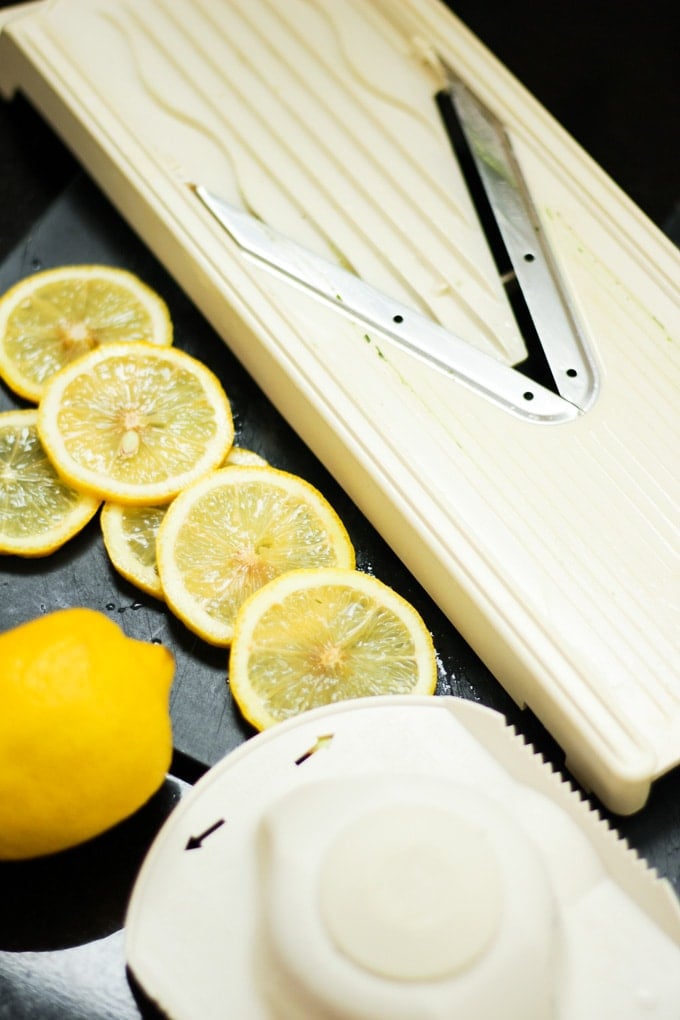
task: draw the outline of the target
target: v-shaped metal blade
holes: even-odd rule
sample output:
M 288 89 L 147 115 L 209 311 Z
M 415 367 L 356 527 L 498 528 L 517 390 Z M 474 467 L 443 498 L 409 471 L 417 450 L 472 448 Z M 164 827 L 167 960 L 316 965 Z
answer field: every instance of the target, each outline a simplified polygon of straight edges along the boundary
M 436 323 L 386 295 L 343 268 L 297 244 L 252 216 L 230 205 L 198 184 L 193 191 L 216 218 L 243 252 L 263 266 L 336 308 L 342 315 L 362 324 L 367 331 L 376 331 L 396 345 L 428 363 L 512 413 L 536 422 L 557 423 L 573 420 L 580 413 L 577 406 L 481 351 Z
M 486 108 L 464 83 L 442 62 L 447 81 L 445 93 L 452 103 L 458 122 L 485 193 L 508 257 L 558 392 L 567 400 L 586 410 L 597 396 L 598 386 L 597 369 L 579 329 L 529 190 L 506 131 L 496 116 Z

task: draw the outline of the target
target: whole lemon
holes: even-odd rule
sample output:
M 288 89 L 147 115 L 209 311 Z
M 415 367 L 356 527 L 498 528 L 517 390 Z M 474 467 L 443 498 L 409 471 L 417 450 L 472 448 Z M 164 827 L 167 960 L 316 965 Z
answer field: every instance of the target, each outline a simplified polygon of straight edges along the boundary
M 172 730 L 169 712 L 169 694 L 174 671 L 174 658 L 165 647 L 128 638 L 117 624 L 95 610 L 77 608 L 59 610 L 0 634 L 0 859 L 25 859 L 69 848 L 105 831 L 140 808 L 162 784 L 172 755 Z

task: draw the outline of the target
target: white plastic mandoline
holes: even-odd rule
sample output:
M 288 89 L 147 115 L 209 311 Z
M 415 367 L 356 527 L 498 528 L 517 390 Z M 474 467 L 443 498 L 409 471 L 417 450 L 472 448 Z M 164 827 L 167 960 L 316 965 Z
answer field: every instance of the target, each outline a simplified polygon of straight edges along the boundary
M 57 129 L 95 179 L 196 303 L 274 402 L 345 488 L 515 699 L 531 708 L 565 749 L 571 771 L 615 812 L 633 812 L 644 804 L 652 780 L 680 761 L 680 678 L 678 668 L 678 513 L 680 263 L 677 252 L 515 80 L 438 0 L 58 0 L 24 5 L 6 12 L 0 43 L 0 84 L 7 98 L 19 88 Z M 188 187 L 196 183 L 452 332 L 499 363 L 521 362 L 525 350 L 433 97 L 441 84 L 436 61 L 443 60 L 505 127 L 593 362 L 598 387 L 590 406 L 552 424 L 512 412 L 248 259 Z

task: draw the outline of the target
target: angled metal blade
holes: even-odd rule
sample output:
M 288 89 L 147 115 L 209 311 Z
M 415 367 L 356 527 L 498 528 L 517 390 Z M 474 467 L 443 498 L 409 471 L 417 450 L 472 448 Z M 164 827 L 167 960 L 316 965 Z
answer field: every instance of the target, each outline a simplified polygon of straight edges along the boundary
M 230 205 L 201 186 L 196 184 L 193 190 L 199 199 L 221 224 L 244 254 L 333 307 L 344 316 L 362 324 L 367 331 L 376 331 L 402 349 L 419 358 L 512 413 L 536 422 L 559 423 L 575 419 L 579 413 L 578 407 L 479 350 L 433 321 L 387 296 L 349 272 L 292 241 L 252 216 Z
M 447 80 L 447 92 L 485 192 L 522 295 L 559 394 L 583 410 L 588 409 L 596 398 L 599 386 L 596 365 L 580 332 L 530 193 L 506 130 L 499 120 L 442 61 Z

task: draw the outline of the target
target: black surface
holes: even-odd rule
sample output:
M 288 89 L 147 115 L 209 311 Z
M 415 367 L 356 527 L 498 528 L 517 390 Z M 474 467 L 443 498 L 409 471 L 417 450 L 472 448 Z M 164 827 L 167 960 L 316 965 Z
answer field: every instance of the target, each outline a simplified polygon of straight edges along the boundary
M 338 512 L 352 537 L 359 567 L 388 581 L 418 607 L 433 631 L 441 659 L 440 691 L 468 695 L 472 692 L 486 703 L 510 710 L 509 700 L 470 650 L 342 490 L 283 419 L 174 282 L 88 179 L 81 175 L 60 195 L 0 267 L 0 292 L 35 269 L 68 263 L 95 262 L 128 267 L 164 296 L 171 311 L 176 345 L 199 357 L 220 377 L 228 394 L 234 415 L 237 444 L 256 450 L 273 465 L 302 475 L 320 488 Z M 0 607 L 0 622 L 4 628 L 75 602 L 97 609 L 116 619 L 130 636 L 161 641 L 173 649 L 177 665 L 171 703 L 176 748 L 190 758 L 209 766 L 251 734 L 232 704 L 226 681 L 227 653 L 198 639 L 158 602 L 129 584 L 111 567 L 101 539 L 98 517 L 78 536 L 49 558 L 34 560 L 5 556 L 0 564 L 0 591 L 11 592 Z M 4 385 L 0 385 L 0 410 L 23 405 Z
M 160 639 L 174 650 L 178 667 L 171 701 L 176 747 L 173 776 L 149 805 L 127 822 L 87 845 L 43 861 L 0 865 L 0 1020 L 125 1020 L 155 1013 L 125 977 L 121 925 L 133 878 L 153 835 L 182 792 L 182 779 L 190 780 L 250 733 L 231 704 L 226 679 L 226 654 L 195 639 L 157 603 L 123 582 L 108 564 L 96 520 L 60 552 L 44 561 L 22 561 L 6 556 L 0 563 L 0 628 L 76 601 L 112 615 L 131 636 Z M 343 518 L 357 547 L 358 565 L 392 584 L 418 607 L 432 630 L 441 660 L 440 689 L 503 710 L 554 764 L 561 765 L 561 753 L 535 719 L 518 710 L 316 459 L 280 417 L 179 289 L 84 176 L 73 159 L 25 101 L 20 97 L 0 107 L 0 290 L 35 269 L 72 261 L 104 261 L 129 267 L 158 289 L 170 306 L 179 345 L 199 355 L 222 377 L 234 407 L 238 442 L 261 452 L 272 463 L 305 476 L 325 493 Z M 527 3 L 458 3 L 451 6 L 661 228 L 677 229 L 679 144 L 677 35 L 671 4 L 597 4 L 540 5 Z M 621 832 L 680 890 L 680 773 L 659 780 L 645 809 L 633 818 L 613 820 Z M 0 409 L 20 404 L 6 389 L 1 389 Z
M 535 2 L 528 0 L 459 0 L 448 5 L 655 223 L 666 228 L 680 208 L 680 59 L 680 32 L 676 0 L 653 0 L 649 2 L 610 0 L 571 0 L 567 3 Z

